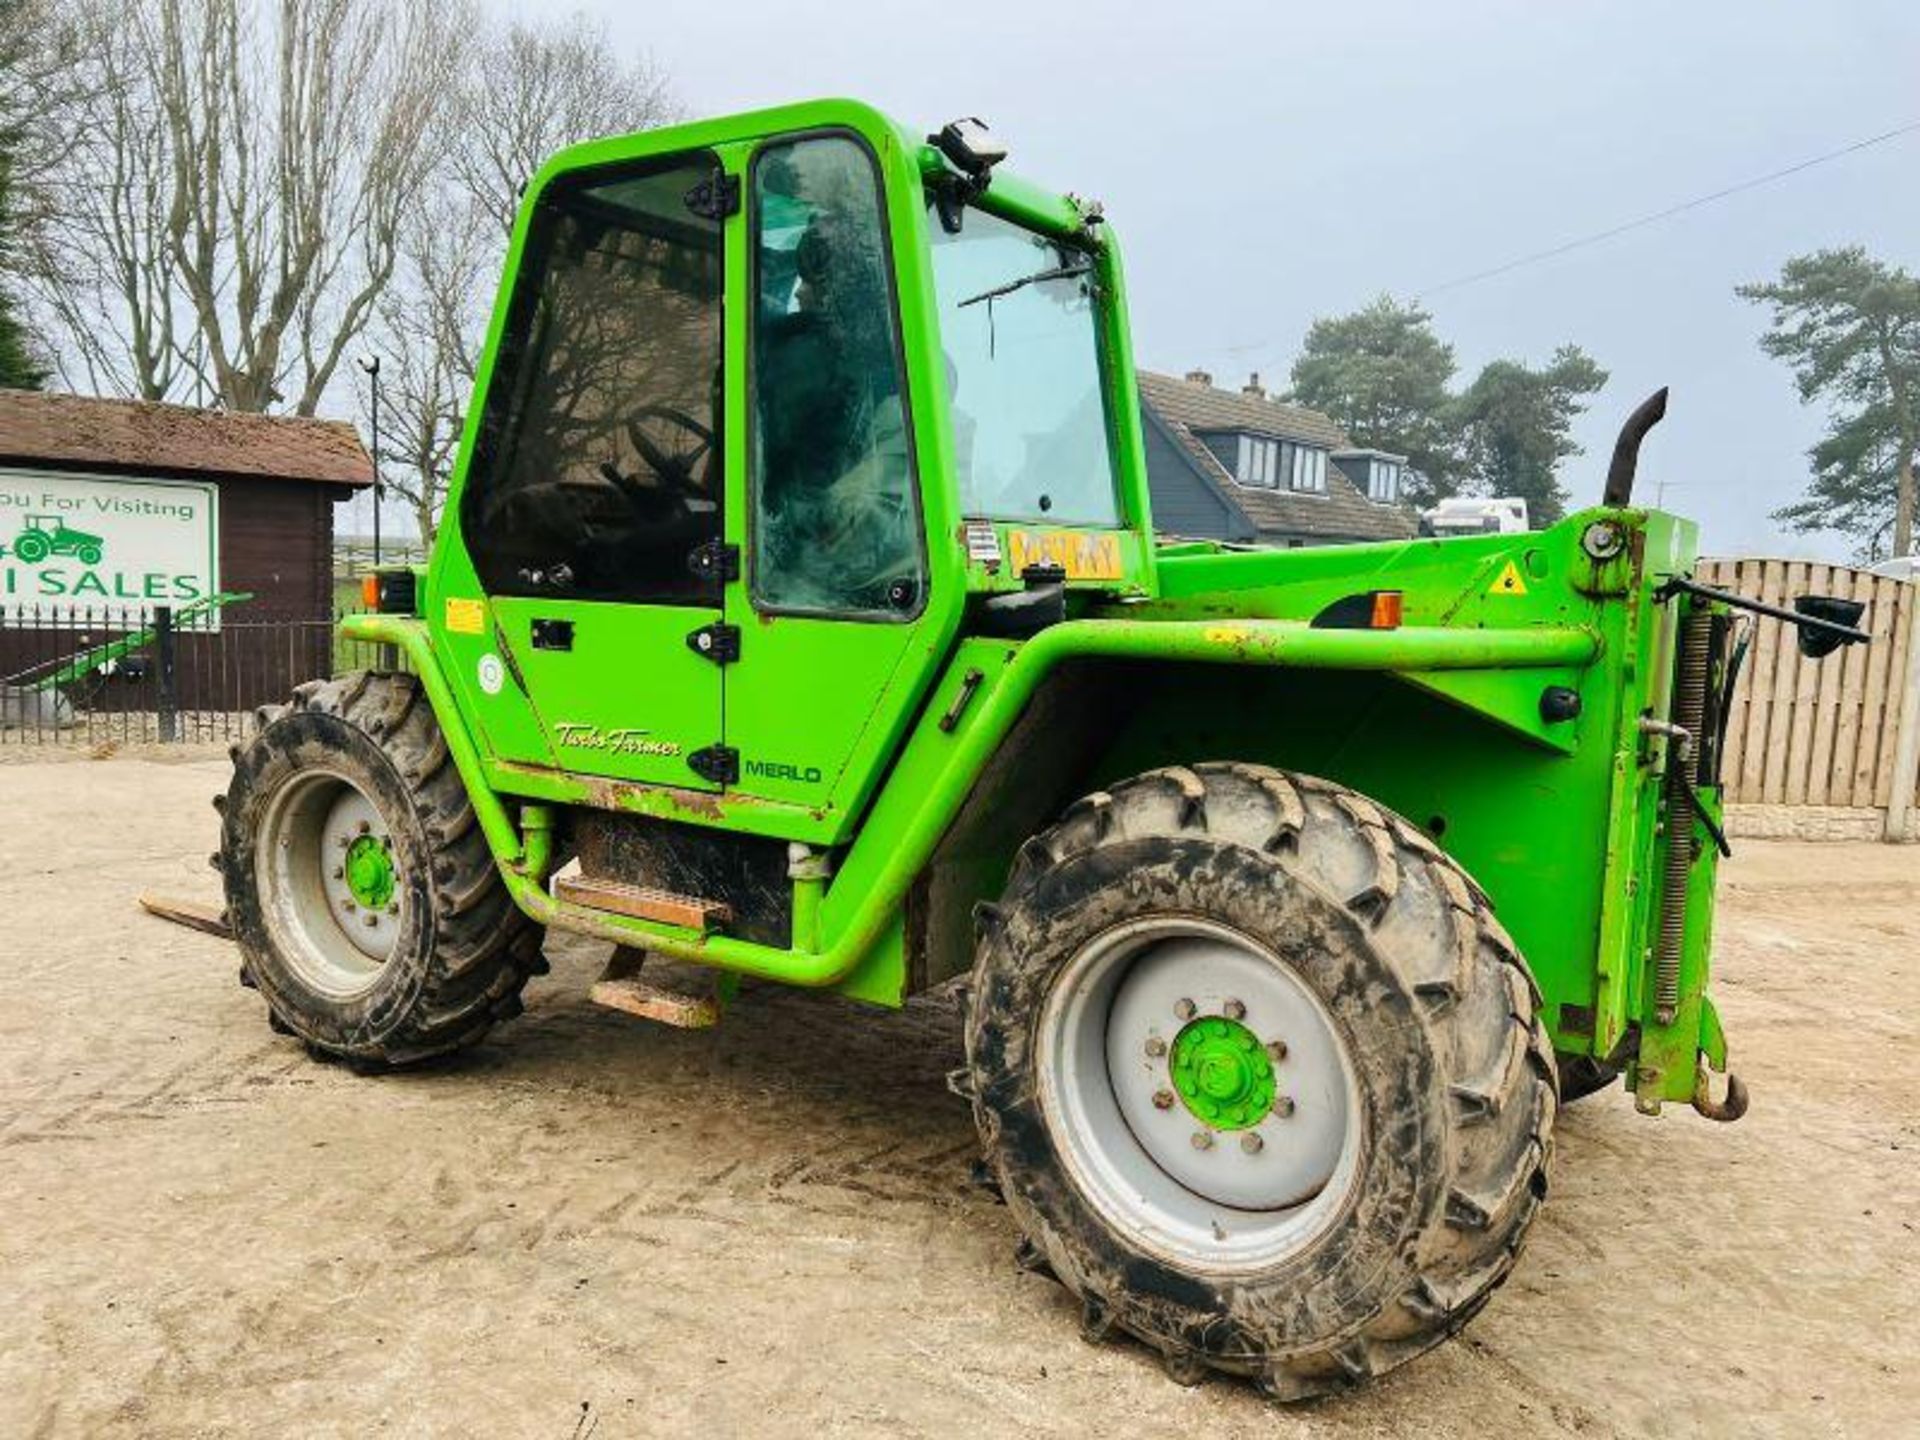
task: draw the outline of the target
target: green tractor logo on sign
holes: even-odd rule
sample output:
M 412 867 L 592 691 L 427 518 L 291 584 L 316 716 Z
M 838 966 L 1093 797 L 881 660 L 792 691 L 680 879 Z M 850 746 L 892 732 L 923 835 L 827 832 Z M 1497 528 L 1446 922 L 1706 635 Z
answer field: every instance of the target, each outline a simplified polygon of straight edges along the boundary
M 95 566 L 102 561 L 104 545 L 102 537 L 71 528 L 60 518 L 43 515 L 28 515 L 24 528 L 14 540 L 11 553 L 24 564 L 37 564 L 50 556 L 75 558 L 84 565 Z

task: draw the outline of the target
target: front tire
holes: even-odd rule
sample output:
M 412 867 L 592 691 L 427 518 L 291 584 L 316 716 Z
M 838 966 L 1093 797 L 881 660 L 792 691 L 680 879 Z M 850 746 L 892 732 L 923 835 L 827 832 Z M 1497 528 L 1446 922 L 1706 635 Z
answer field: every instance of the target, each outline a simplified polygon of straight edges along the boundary
M 543 972 L 542 930 L 520 912 L 505 890 L 435 716 L 411 675 L 358 673 L 298 688 L 290 705 L 261 710 L 258 733 L 235 753 L 235 772 L 223 804 L 222 866 L 230 925 L 242 955 L 242 978 L 266 999 L 273 1028 L 302 1037 L 312 1049 L 370 1068 L 400 1067 L 476 1043 L 497 1022 L 521 1013 L 520 993 L 529 976 Z
M 1344 787 L 1251 765 L 1220 764 L 1152 772 L 1085 799 L 1022 850 L 1000 905 L 984 907 L 966 1043 L 974 1108 L 989 1165 L 1022 1231 L 1025 1263 L 1050 1270 L 1081 1302 L 1086 1333 L 1128 1332 L 1160 1352 L 1174 1378 L 1190 1383 L 1211 1369 L 1253 1377 L 1273 1397 L 1294 1400 L 1341 1389 L 1407 1361 L 1465 1325 L 1508 1274 L 1544 1193 L 1555 1100 L 1553 1059 L 1527 970 L 1473 882 L 1413 826 Z

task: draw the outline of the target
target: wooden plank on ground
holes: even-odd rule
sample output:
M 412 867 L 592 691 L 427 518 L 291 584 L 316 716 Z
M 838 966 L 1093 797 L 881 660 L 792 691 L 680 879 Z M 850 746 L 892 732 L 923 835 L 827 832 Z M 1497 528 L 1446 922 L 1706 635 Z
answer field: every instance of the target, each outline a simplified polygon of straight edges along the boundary
M 149 892 L 138 896 L 138 904 L 149 913 L 163 919 L 225 939 L 232 939 L 231 930 L 226 921 L 224 908 L 220 906 L 162 896 Z

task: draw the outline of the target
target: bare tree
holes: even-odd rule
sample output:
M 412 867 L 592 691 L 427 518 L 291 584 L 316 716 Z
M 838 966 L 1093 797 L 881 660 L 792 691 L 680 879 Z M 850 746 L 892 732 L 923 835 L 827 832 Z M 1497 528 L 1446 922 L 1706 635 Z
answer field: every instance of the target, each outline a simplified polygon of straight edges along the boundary
M 471 210 L 455 196 L 442 194 L 434 205 L 421 208 L 402 230 L 400 268 L 377 306 L 372 336 L 383 358 L 380 374 L 384 417 L 380 458 L 385 485 L 410 505 L 422 543 L 432 543 L 473 380 L 478 336 L 482 333 L 497 268 L 497 250 L 487 229 L 474 225 Z
M 183 298 L 167 263 L 166 215 L 173 186 L 160 116 L 144 81 L 146 71 L 138 27 L 116 25 L 105 5 L 71 8 L 55 44 L 69 59 L 65 70 L 44 50 L 37 80 L 26 87 L 20 130 L 31 170 L 21 186 L 23 257 L 26 282 L 59 339 L 54 358 L 60 377 L 73 387 L 159 400 L 177 388 L 187 375 L 181 357 Z
M 679 118 L 681 112 L 663 72 L 644 54 L 623 60 L 615 53 L 605 25 L 578 13 L 557 21 L 509 24 L 473 50 L 461 98 L 461 142 L 453 154 L 455 175 L 464 191 L 505 237 L 511 232 L 523 188 L 540 166 L 559 149 L 582 140 L 655 128 Z
M 41 148 L 60 157 L 35 229 L 30 279 L 63 334 L 62 362 L 69 381 L 159 400 L 196 386 L 230 409 L 313 412 L 396 268 L 401 228 L 441 166 L 472 12 L 450 0 L 71 0 L 78 72 L 69 100 L 40 116 Z
M 660 70 L 645 55 L 623 59 L 616 54 L 604 26 L 577 15 L 557 21 L 509 24 L 470 47 L 449 121 L 458 136 L 432 203 L 421 208 L 419 222 L 401 227 L 400 264 L 392 287 L 379 305 L 371 342 L 382 356 L 383 429 L 393 440 L 382 446 L 387 486 L 408 500 L 424 542 L 432 541 L 470 397 L 494 294 L 523 189 L 542 163 L 563 147 L 585 139 L 658 127 L 680 117 L 680 111 Z

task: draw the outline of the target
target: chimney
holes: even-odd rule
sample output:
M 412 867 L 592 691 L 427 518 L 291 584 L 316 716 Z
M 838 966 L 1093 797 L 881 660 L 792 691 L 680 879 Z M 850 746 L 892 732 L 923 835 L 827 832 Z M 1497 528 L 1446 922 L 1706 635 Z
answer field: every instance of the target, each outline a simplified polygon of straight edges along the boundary
M 1213 379 L 1212 375 L 1205 370 L 1196 368 L 1185 373 L 1185 380 L 1190 383 L 1211 387 Z
M 1267 399 L 1267 393 L 1261 385 L 1258 372 L 1253 372 L 1250 376 L 1248 383 L 1243 387 L 1243 394 L 1256 399 L 1263 400 Z

